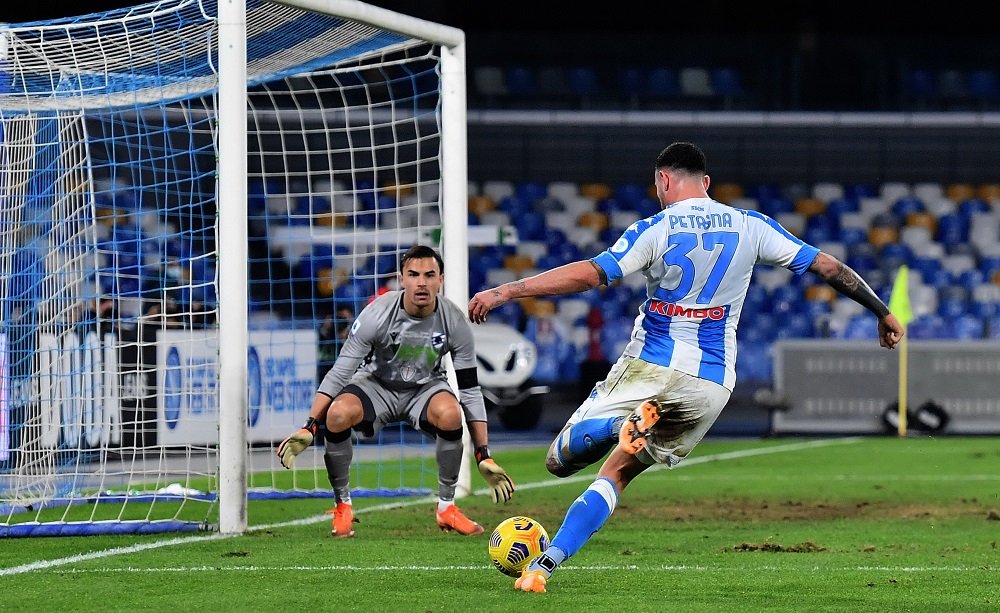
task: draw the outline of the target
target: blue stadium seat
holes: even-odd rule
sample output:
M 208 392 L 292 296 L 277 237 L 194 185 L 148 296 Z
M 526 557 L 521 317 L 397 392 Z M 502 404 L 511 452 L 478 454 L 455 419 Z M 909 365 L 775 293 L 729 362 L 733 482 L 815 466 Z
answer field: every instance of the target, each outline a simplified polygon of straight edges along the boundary
M 876 197 L 878 193 L 877 187 L 873 185 L 864 183 L 846 183 L 844 186 L 844 197 L 858 202 L 863 198 L 867 198 Z
M 892 206 L 892 211 L 901 219 L 905 220 L 908 214 L 915 212 L 921 212 L 925 211 L 925 205 L 921 199 L 911 196 L 898 199 Z
M 998 83 L 998 76 L 996 71 L 988 69 L 978 69 L 968 72 L 968 88 L 969 96 L 974 100 L 979 102 L 981 108 L 987 108 L 992 104 L 1000 101 L 1000 83 Z
M 538 200 L 545 198 L 547 194 L 547 185 L 543 183 L 535 181 L 518 182 L 515 186 L 515 196 L 530 207 Z
M 743 96 L 745 92 L 741 74 L 736 68 L 730 67 L 721 67 L 711 70 L 710 76 L 712 87 L 717 95 L 733 97 Z
M 878 330 L 877 321 L 873 314 L 865 313 L 853 316 L 849 318 L 844 330 L 843 337 L 849 340 L 873 340 L 878 338 Z
M 858 200 L 853 198 L 844 197 L 834 199 L 827 203 L 827 213 L 839 220 L 840 215 L 847 213 L 858 212 L 860 209 L 860 205 Z
M 540 241 L 545 239 L 545 219 L 544 214 L 533 211 L 526 211 L 513 218 L 514 225 L 517 230 L 519 240 L 526 241 Z
M 664 67 L 651 68 L 647 75 L 646 86 L 646 95 L 653 99 L 657 100 L 677 98 L 681 95 L 681 91 L 678 74 L 675 69 Z
M 931 71 L 923 69 L 916 69 L 910 71 L 906 76 L 905 87 L 905 91 L 909 99 L 910 104 L 919 108 L 924 106 L 933 98 L 937 95 L 936 81 Z
M 737 357 L 736 362 L 737 380 L 749 384 L 770 384 L 773 374 L 773 366 L 771 352 L 771 344 L 767 342 L 748 340 L 737 340 Z
M 966 313 L 958 316 L 951 321 L 950 330 L 950 337 L 957 340 L 978 340 L 986 337 L 987 329 L 984 320 L 973 314 Z
M 624 205 L 627 210 L 638 211 L 641 205 L 642 200 L 647 197 L 647 193 L 646 186 L 636 182 L 625 182 L 616 184 L 613 189 L 613 197 L 618 201 Z
M 588 99 L 598 97 L 604 94 L 604 88 L 597 70 L 592 66 L 575 66 L 568 69 L 568 82 L 570 90 L 573 94 L 581 98 L 582 105 L 585 106 Z
M 944 299 L 939 299 L 938 311 L 938 315 L 945 319 L 954 319 L 967 313 L 968 309 L 968 305 L 967 301 L 957 298 L 946 298 Z
M 523 98 L 535 98 L 540 94 L 540 90 L 534 68 L 526 66 L 512 66 L 507 69 L 506 74 L 506 84 L 508 93 L 512 96 Z
M 959 203 L 958 214 L 969 220 L 973 213 L 989 213 L 993 210 L 988 202 L 980 198 L 969 198 Z
M 655 215 L 661 211 L 661 204 L 655 199 L 647 197 L 639 201 L 637 208 L 635 209 L 640 218 L 646 218 Z
M 511 220 L 514 221 L 520 216 L 532 210 L 531 203 L 522 199 L 517 196 L 508 196 L 501 199 L 497 204 L 497 209 L 508 214 Z
M 631 66 L 619 69 L 618 74 L 618 81 L 620 90 L 625 99 L 629 100 L 631 105 L 637 107 L 641 99 L 648 94 L 645 71 L 642 68 Z
M 774 218 L 783 213 L 794 212 L 794 204 L 789 198 L 778 196 L 758 200 L 760 207 L 760 211 L 769 217 Z
M 1000 314 L 991 318 L 988 323 L 987 338 L 994 340 L 1000 340 Z
M 946 247 L 956 243 L 965 243 L 968 239 L 968 219 L 956 213 L 944 214 L 938 219 L 937 240 Z

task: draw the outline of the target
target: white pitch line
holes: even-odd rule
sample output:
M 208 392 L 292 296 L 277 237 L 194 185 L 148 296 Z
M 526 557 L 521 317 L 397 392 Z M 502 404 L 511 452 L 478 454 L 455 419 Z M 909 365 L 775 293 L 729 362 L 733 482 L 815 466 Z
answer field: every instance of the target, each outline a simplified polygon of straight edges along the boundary
M 166 568 L 110 567 L 91 569 L 76 569 L 53 571 L 62 574 L 85 574 L 119 572 L 134 573 L 244 572 L 298 572 L 302 571 L 317 572 L 376 572 L 393 571 L 402 572 L 425 571 L 430 572 L 453 571 L 484 571 L 494 573 L 496 568 L 491 565 L 375 565 L 369 566 L 345 565 L 304 566 L 300 565 L 278 566 L 266 566 L 252 565 L 226 567 L 208 566 L 170 567 Z M 702 572 L 788 572 L 788 567 L 770 565 L 735 567 L 713 567 L 697 565 L 663 565 L 655 566 L 627 565 L 562 565 L 559 569 L 582 571 Z M 976 571 L 993 573 L 998 571 L 987 567 L 947 566 L 916 567 L 912 566 L 897 567 L 889 566 L 846 566 L 838 567 L 816 566 L 806 570 L 817 572 L 899 572 L 910 573 L 933 572 L 972 572 Z
M 209 540 L 227 539 L 241 535 L 226 535 L 218 534 L 176 538 L 92 552 L 50 560 L 43 560 L 9 568 L 0 568 L 0 576 L 9 576 L 118 555 L 123 555 L 165 547 Z M 849 437 L 780 445 L 715 454 L 686 459 L 673 469 L 710 462 L 728 460 L 843 444 L 860 442 L 864 437 Z M 437 496 L 429 496 L 410 500 L 363 507 L 355 510 L 355 515 L 370 512 L 403 508 L 436 502 Z M 592 481 L 595 477 L 591 474 L 559 479 L 555 478 L 516 486 L 522 490 L 557 486 L 575 482 Z M 284 522 L 247 527 L 248 532 L 311 524 L 329 520 L 327 514 Z M 485 495 L 490 491 L 485 488 L 474 491 L 475 495 Z M 667 469 L 662 465 L 657 465 L 648 470 Z

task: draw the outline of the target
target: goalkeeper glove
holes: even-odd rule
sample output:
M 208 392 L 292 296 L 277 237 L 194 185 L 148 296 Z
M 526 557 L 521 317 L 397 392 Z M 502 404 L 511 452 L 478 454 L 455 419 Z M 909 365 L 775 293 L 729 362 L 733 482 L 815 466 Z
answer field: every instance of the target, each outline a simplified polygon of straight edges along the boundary
M 287 469 L 291 469 L 295 458 L 299 454 L 313 443 L 314 437 L 318 429 L 318 424 L 314 418 L 309 417 L 305 424 L 300 430 L 283 440 L 278 447 L 277 454 L 282 465 Z
M 479 470 L 484 479 L 490 486 L 494 503 L 499 503 L 501 497 L 504 502 L 508 502 L 511 498 L 515 488 L 513 483 L 503 468 L 496 464 L 490 456 L 488 448 L 486 445 L 476 448 L 475 455 Z

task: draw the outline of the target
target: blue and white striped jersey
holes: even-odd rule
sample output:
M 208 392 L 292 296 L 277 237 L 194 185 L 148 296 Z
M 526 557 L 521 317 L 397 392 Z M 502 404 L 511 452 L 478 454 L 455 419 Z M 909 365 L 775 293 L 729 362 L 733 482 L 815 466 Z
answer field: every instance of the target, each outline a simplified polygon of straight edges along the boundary
M 754 266 L 759 263 L 785 267 L 800 275 L 806 271 L 819 251 L 792 235 L 772 219 L 761 213 L 734 208 L 707 198 L 693 198 L 676 203 L 657 214 L 633 223 L 615 244 L 593 259 L 606 272 L 608 284 L 640 270 L 646 279 L 647 297 L 635 322 L 631 338 L 623 353 L 721 384 L 732 392 L 736 380 L 736 329 Z

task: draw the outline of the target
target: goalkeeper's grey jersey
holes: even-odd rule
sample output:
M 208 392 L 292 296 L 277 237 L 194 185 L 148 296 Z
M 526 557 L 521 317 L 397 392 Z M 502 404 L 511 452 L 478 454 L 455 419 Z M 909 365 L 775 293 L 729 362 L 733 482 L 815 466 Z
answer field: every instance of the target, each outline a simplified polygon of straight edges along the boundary
M 367 372 L 390 390 L 401 391 L 419 387 L 433 380 L 447 381 L 447 373 L 442 363 L 444 356 L 450 352 L 455 371 L 477 367 L 472 328 L 464 313 L 450 300 L 439 294 L 435 310 L 429 316 L 422 318 L 411 317 L 402 307 L 403 290 L 395 290 L 381 295 L 363 309 L 356 319 L 336 361 L 319 386 L 319 392 L 335 398 L 359 369 Z M 476 387 L 459 391 L 468 420 L 481 421 L 486 419 L 480 388 Z

